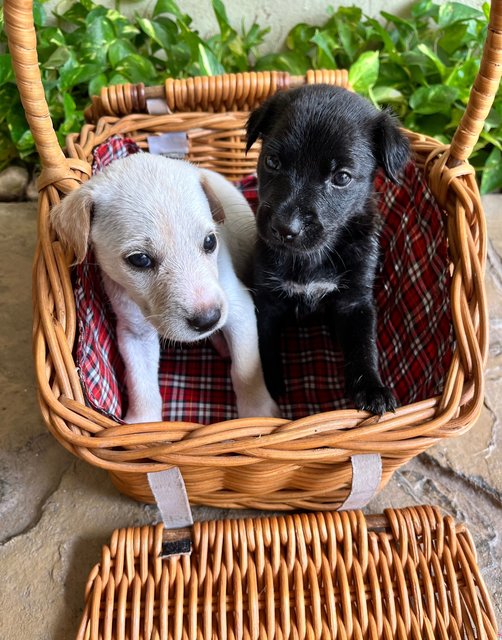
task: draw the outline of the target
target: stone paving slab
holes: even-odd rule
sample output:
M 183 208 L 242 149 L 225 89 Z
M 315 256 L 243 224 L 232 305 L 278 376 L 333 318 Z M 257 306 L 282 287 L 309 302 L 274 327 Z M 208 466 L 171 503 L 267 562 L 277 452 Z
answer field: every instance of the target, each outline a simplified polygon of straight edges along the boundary
M 82 609 L 85 581 L 92 566 L 99 560 L 101 548 L 114 528 L 158 522 L 157 508 L 133 502 L 116 492 L 105 471 L 91 467 L 68 453 L 46 431 L 38 412 L 31 354 L 31 266 L 36 228 L 34 203 L 0 205 L 0 416 L 0 564 L 2 578 L 0 592 L 0 639 L 5 640 L 67 640 L 74 637 Z M 466 435 L 441 444 L 418 457 L 394 474 L 389 484 L 366 510 L 377 514 L 387 507 L 399 507 L 425 503 L 438 504 L 444 511 L 469 527 L 478 550 L 479 564 L 493 599 L 502 630 L 502 458 L 501 450 L 502 384 L 502 195 L 485 198 L 491 241 L 487 280 L 491 325 L 491 344 L 487 375 L 485 408 L 478 422 Z M 197 519 L 229 517 L 243 513 L 205 508 L 195 508 Z

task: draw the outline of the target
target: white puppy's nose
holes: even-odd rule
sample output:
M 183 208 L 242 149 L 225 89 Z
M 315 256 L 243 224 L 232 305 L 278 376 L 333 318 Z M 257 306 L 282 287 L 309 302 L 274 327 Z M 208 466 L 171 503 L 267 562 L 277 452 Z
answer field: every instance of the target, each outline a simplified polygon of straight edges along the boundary
M 211 330 L 217 324 L 221 317 L 221 308 L 217 307 L 209 307 L 186 319 L 190 327 L 201 333 Z

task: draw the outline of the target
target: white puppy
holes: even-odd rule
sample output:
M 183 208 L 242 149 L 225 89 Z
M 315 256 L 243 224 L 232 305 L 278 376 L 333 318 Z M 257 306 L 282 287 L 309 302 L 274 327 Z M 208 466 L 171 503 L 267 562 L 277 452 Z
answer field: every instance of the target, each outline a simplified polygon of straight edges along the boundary
M 129 406 L 125 421 L 130 423 L 162 421 L 162 402 L 158 383 L 159 337 L 175 342 L 194 342 L 210 336 L 221 328 L 232 358 L 231 375 L 239 417 L 280 415 L 266 388 L 259 356 L 255 311 L 251 296 L 240 280 L 249 268 L 256 233 L 253 215 L 245 199 L 226 179 L 211 171 L 199 169 L 187 162 L 139 153 L 114 162 L 64 199 L 51 212 L 52 223 L 60 238 L 74 250 L 77 262 L 82 261 L 91 245 L 102 271 L 105 288 L 117 318 L 117 335 L 120 352 L 125 363 Z

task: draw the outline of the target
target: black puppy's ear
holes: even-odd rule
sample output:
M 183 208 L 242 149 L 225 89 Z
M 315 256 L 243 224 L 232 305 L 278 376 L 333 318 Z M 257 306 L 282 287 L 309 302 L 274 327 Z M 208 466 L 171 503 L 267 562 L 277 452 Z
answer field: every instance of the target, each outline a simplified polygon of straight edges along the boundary
M 275 118 L 278 116 L 282 108 L 287 103 L 287 98 L 284 93 L 280 92 L 267 100 L 258 108 L 251 113 L 247 121 L 246 126 L 247 135 L 246 138 L 246 154 L 256 140 L 267 134 L 271 127 Z
M 406 137 L 401 133 L 397 119 L 390 111 L 384 110 L 378 116 L 376 120 L 374 132 L 374 148 L 375 156 L 379 165 L 383 168 L 388 178 L 397 185 L 399 182 L 399 174 L 405 166 L 409 159 L 410 153 L 409 143 Z

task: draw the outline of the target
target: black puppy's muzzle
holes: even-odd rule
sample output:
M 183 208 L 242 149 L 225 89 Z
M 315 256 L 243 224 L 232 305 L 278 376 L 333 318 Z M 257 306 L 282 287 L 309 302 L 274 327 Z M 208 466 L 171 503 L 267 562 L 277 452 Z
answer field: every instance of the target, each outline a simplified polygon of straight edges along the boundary
M 283 242 L 291 243 L 298 239 L 303 234 L 303 226 L 300 220 L 296 218 L 287 222 L 276 221 L 270 224 L 270 231 L 277 239 Z
M 257 214 L 257 224 L 258 232 L 262 239 L 268 243 L 275 246 L 280 245 L 287 245 L 292 247 L 297 244 L 301 244 L 305 231 L 305 224 L 298 209 L 294 209 L 293 211 L 275 210 L 267 202 L 259 207 Z

